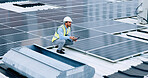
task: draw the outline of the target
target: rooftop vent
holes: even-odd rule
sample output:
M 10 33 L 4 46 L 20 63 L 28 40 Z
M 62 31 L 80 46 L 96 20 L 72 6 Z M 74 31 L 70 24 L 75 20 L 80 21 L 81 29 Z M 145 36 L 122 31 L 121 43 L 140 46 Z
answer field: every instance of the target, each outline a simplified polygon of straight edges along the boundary
M 14 11 L 19 13 L 24 12 L 35 11 L 42 10 L 55 9 L 62 8 L 59 6 L 53 5 L 47 4 L 49 5 L 42 3 L 41 3 L 30 1 L 19 1 L 17 2 L 10 2 L 0 3 L 0 7 L 4 9 Z
M 46 5 L 42 3 L 21 3 L 19 4 L 12 4 L 15 6 L 23 7 L 24 8 L 28 7 L 41 6 Z

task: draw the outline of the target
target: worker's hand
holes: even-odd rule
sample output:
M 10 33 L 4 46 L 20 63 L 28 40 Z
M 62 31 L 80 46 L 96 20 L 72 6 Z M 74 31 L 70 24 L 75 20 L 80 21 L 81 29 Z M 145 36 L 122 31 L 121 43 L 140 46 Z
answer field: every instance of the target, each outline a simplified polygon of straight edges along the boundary
M 71 38 L 74 42 L 75 41 L 78 39 L 73 36 L 70 36 L 70 40 Z

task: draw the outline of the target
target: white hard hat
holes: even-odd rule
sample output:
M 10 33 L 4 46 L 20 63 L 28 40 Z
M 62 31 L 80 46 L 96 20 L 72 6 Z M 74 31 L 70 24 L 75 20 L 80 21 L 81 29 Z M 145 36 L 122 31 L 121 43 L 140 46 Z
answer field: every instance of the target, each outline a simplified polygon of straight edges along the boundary
M 66 21 L 72 22 L 72 19 L 68 16 L 66 16 L 63 20 L 64 24 Z

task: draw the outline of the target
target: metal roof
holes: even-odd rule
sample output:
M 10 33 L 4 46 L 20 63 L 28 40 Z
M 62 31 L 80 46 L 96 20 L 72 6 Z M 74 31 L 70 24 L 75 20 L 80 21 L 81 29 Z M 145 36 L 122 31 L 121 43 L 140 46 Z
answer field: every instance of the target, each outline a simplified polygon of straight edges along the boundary
M 37 0 L 37 2 L 45 3 L 47 5 L 51 5 L 59 7 L 60 8 L 48 9 L 39 9 L 35 11 L 31 11 L 27 7 L 25 12 L 24 12 L 20 10 L 19 12 L 14 10 L 8 9 L 0 7 L 0 40 L 2 40 L 2 42 L 0 42 L 0 56 L 2 56 L 8 51 L 12 48 L 17 47 L 35 44 L 37 44 L 44 47 L 52 46 L 51 39 L 53 35 L 53 34 L 58 26 L 62 24 L 62 19 L 66 16 L 70 16 L 73 20 L 72 29 L 73 35 L 77 36 L 81 36 L 79 40 L 75 43 L 78 44 L 79 42 L 83 44 L 81 48 L 84 48 L 82 49 L 79 49 L 81 47 L 72 47 L 78 49 L 74 50 L 73 50 L 66 48 L 66 54 L 62 56 L 64 56 L 79 61 L 83 63 L 91 66 L 95 68 L 96 72 L 94 78 L 101 78 L 105 75 L 110 75 L 118 71 L 123 71 L 128 69 L 132 66 L 134 66 L 138 65 L 142 63 L 142 61 L 148 61 L 148 56 L 145 52 L 147 49 L 147 43 L 146 41 L 138 42 L 142 40 L 136 41 L 138 40 L 127 36 L 124 38 L 119 35 L 116 36 L 112 34 L 115 33 L 120 33 L 129 31 L 141 28 L 142 27 L 143 29 L 143 26 L 139 26 L 131 24 L 123 23 L 125 20 L 119 21 L 121 22 L 113 21 L 112 19 L 135 16 L 134 12 L 138 4 L 138 0 L 133 0 L 117 2 L 111 2 L 107 0 L 78 0 L 80 1 L 70 0 Z M 95 57 L 90 55 L 87 51 L 92 51 L 96 50 L 102 45 L 106 43 L 102 43 L 103 37 L 107 38 L 106 42 L 109 42 L 109 46 L 101 46 L 103 47 L 112 48 L 114 47 L 109 47 L 114 45 L 116 47 L 120 48 L 124 46 L 118 47 L 121 45 L 115 45 L 117 43 L 123 42 L 123 43 L 127 41 L 127 44 L 133 43 L 140 44 L 142 48 L 138 49 L 134 44 L 132 51 L 140 51 L 136 53 L 140 54 L 140 56 L 133 57 L 134 55 L 135 54 L 131 54 L 130 58 L 114 63 L 112 63 L 108 61 L 108 57 L 107 58 L 104 56 L 100 58 L 100 56 Z M 1 3 L 6 3 L 9 1 L 15 1 L 17 4 L 17 1 L 23 1 L 21 0 L 4 0 L 7 2 L 0 2 Z M 93 46 L 91 46 L 87 43 L 82 43 L 86 41 L 91 42 Z M 85 51 L 83 49 L 87 49 L 84 53 L 79 52 L 78 50 L 83 51 L 81 52 Z M 110 58 L 114 60 L 115 56 L 111 56 Z M 95 42 L 95 38 L 100 39 L 100 42 L 96 40 Z M 51 51 L 56 52 L 54 47 Z M 126 49 L 122 51 L 126 51 L 130 51 Z M 35 7 L 31 7 L 37 9 L 36 5 Z M 1 77 L 5 76 L 0 74 Z M 83 35 L 87 33 L 89 35 Z M 115 53 L 109 53 L 113 55 Z M 112 41 L 113 37 L 115 40 Z M 6 7 L 10 8 L 11 7 L 6 6 Z M 117 54 L 116 56 L 117 56 L 121 54 Z M 35 1 L 33 0 L 28 0 L 31 1 Z M 116 48 L 113 50 L 116 51 Z M 128 21 L 126 20 L 126 22 L 130 22 Z M 106 48 L 105 49 L 104 51 L 106 51 Z M 96 35 L 93 34 L 96 33 Z

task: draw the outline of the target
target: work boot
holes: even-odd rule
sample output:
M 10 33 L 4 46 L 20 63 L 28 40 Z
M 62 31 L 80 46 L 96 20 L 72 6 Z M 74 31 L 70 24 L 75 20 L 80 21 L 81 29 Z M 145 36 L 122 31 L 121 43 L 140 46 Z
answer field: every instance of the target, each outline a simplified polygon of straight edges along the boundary
M 65 49 L 62 49 L 62 51 L 65 51 Z
M 55 48 L 58 48 L 58 45 L 56 45 Z M 65 51 L 65 49 L 62 49 L 62 51 Z
M 58 48 L 58 45 L 56 45 L 55 48 Z
M 57 53 L 64 54 L 66 54 L 61 50 L 57 50 Z

